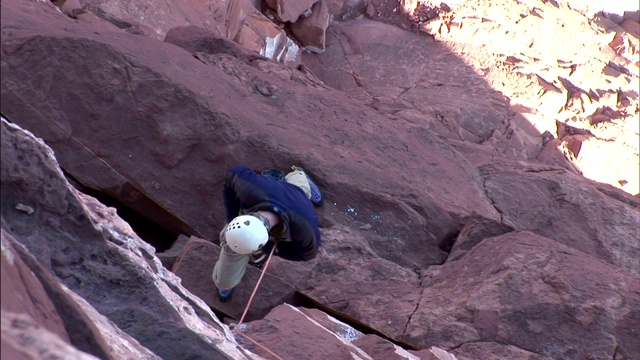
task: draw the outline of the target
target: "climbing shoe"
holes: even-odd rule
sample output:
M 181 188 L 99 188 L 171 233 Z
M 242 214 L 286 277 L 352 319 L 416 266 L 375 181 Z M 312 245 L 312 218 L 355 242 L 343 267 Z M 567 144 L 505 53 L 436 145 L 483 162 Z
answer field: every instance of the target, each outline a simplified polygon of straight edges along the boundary
M 232 296 L 234 288 L 230 288 L 232 289 L 218 289 L 218 297 L 221 302 L 226 302 L 230 300 Z
M 294 171 L 299 170 L 303 171 L 309 183 L 311 195 L 310 199 L 312 203 L 316 206 L 322 206 L 324 202 L 324 195 L 319 186 L 313 181 L 309 175 L 303 168 L 294 165 L 290 168 Z
M 270 177 L 278 181 L 284 181 L 285 179 L 285 175 L 283 171 L 279 169 L 267 169 L 269 170 L 265 170 L 260 173 L 264 176 Z

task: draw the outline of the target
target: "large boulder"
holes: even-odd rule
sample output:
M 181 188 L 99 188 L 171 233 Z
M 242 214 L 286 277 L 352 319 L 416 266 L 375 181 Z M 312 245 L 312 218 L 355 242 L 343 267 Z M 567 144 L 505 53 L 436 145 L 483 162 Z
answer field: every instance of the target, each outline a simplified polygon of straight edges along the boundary
M 584 181 L 583 177 L 545 166 L 522 163 L 497 162 L 480 166 L 484 175 L 487 194 L 502 216 L 502 223 L 518 230 L 527 230 L 555 240 L 617 266 L 626 271 L 640 275 L 640 232 L 636 226 L 640 221 L 640 200 L 611 186 Z
M 374 329 L 390 338 L 401 339 L 404 329 L 404 325 L 410 318 L 419 300 L 420 290 L 418 273 L 410 267 L 404 267 L 378 256 L 369 243 L 370 230 L 353 230 L 340 226 L 336 226 L 323 232 L 324 244 L 317 258 L 307 263 L 294 263 L 275 259 L 268 272 L 293 284 L 299 291 L 314 302 L 320 304 L 329 311 L 336 312 L 365 326 Z
M 522 349 L 555 359 L 568 359 L 589 357 L 603 359 L 632 357 L 640 351 L 637 339 L 637 326 L 640 315 L 640 276 L 632 274 L 583 252 L 529 232 L 511 232 L 500 236 L 484 240 L 459 260 L 426 270 L 422 281 L 421 301 L 407 325 L 403 340 L 420 348 L 436 344 L 447 349 L 459 348 L 464 344 L 480 342 L 495 342 L 514 345 Z
M 120 329 L 81 297 L 65 286 L 36 260 L 30 252 L 3 228 L 2 233 L 2 247 L 3 251 L 2 264 L 2 338 L 3 342 L 2 355 L 13 359 L 21 358 L 18 353 L 25 357 L 34 352 L 32 337 L 38 338 L 37 347 L 39 353 L 54 354 L 63 358 L 88 359 L 100 358 L 105 359 L 142 358 L 151 360 L 160 358 L 143 346 L 135 339 Z
M 315 53 L 324 53 L 326 36 L 326 31 L 330 23 L 331 18 L 328 6 L 325 1 L 322 0 L 317 2 L 311 7 L 309 16 L 300 19 L 290 26 L 292 32 L 302 45 L 304 50 Z
M 453 354 L 437 347 L 417 352 L 405 349 L 387 340 L 374 335 L 367 335 L 329 315 L 313 309 L 303 308 L 297 308 L 287 305 L 283 305 L 275 308 L 263 319 L 241 325 L 241 331 L 240 342 L 253 351 L 266 357 L 275 355 L 280 356 L 284 359 L 345 359 L 349 358 L 366 359 L 447 360 L 457 360 Z M 267 348 L 259 344 L 270 344 Z M 299 329 L 307 329 L 301 333 Z
M 288 0 L 266 0 L 265 3 L 274 13 L 278 20 L 282 22 L 295 22 L 302 16 L 306 16 L 314 4 L 323 0 L 286 1 Z
M 255 1 L 248 0 L 234 1 L 212 1 L 208 0 L 188 1 L 176 1 L 160 3 L 147 3 L 138 0 L 134 5 L 128 1 L 74 0 L 61 0 L 52 2 L 60 7 L 61 11 L 77 21 L 104 28 L 104 23 L 108 23 L 128 33 L 163 40 L 173 28 L 196 27 L 211 33 L 218 38 L 223 38 L 241 45 L 247 49 L 282 63 L 293 66 L 300 62 L 300 48 L 281 28 L 272 22 L 258 10 L 261 6 Z
M 249 358 L 237 350 L 230 333 L 204 303 L 180 285 L 180 279 L 165 269 L 154 255 L 154 249 L 135 234 L 129 225 L 116 215 L 115 209 L 106 207 L 95 199 L 76 191 L 65 179 L 52 150 L 32 134 L 2 119 L 1 126 L 1 205 L 3 256 L 10 264 L 20 264 L 18 257 L 28 265 L 29 273 L 34 273 L 51 300 L 47 300 L 35 279 L 20 281 L 15 277 L 10 278 L 16 282 L 16 292 L 27 284 L 35 284 L 24 291 L 34 295 L 34 302 L 42 299 L 41 305 L 17 304 L 11 298 L 3 281 L 3 309 L 13 313 L 25 313 L 63 341 L 67 335 L 61 328 L 54 311 L 48 321 L 44 321 L 42 311 L 51 312 L 51 301 L 63 318 L 65 329 L 71 342 L 80 349 L 102 358 L 140 357 L 145 358 L 174 358 L 193 357 L 222 359 L 231 356 L 238 359 Z M 128 340 L 128 336 L 119 336 L 122 330 L 137 340 Z M 109 337 L 125 339 L 120 343 L 113 343 Z M 82 299 L 77 300 L 69 292 L 77 293 Z

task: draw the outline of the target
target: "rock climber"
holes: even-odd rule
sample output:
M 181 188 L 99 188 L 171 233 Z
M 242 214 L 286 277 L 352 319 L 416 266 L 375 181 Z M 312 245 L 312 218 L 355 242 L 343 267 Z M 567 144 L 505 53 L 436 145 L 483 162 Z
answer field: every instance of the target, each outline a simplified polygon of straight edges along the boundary
M 248 263 L 259 265 L 265 261 L 275 245 L 275 255 L 291 261 L 309 261 L 315 257 L 321 242 L 318 217 L 314 206 L 322 206 L 324 199 L 323 193 L 301 167 L 292 166 L 292 171 L 285 175 L 283 171 L 276 169 L 267 170 L 259 173 L 245 166 L 236 166 L 227 170 L 223 192 L 227 222 L 220 234 L 221 252 L 213 271 L 213 280 L 217 288 L 220 301 L 225 302 L 231 299 L 234 288 L 240 283 Z

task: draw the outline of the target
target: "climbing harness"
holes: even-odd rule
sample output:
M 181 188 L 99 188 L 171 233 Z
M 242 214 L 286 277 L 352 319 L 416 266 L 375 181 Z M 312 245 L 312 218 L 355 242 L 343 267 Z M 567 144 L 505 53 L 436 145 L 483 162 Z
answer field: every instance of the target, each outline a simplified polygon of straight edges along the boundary
M 241 331 L 241 326 L 248 311 L 265 273 L 276 247 L 277 246 L 273 246 L 269 255 L 262 269 L 262 272 L 251 295 L 238 324 L 229 323 L 229 327 L 233 335 L 240 335 L 267 352 L 274 357 L 279 360 L 283 360 L 283 359 L 267 348 L 243 333 Z

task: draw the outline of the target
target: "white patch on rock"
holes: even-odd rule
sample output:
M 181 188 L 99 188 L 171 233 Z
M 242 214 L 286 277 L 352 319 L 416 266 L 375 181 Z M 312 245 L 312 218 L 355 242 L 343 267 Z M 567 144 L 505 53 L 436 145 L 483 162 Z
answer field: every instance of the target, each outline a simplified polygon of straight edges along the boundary
M 15 209 L 26 213 L 29 215 L 31 215 L 34 211 L 34 210 L 31 206 L 25 205 L 21 203 L 18 203 L 15 207 Z
M 2 254 L 10 265 L 13 266 L 14 264 L 14 258 L 15 260 L 14 254 L 9 248 L 5 246 L 5 239 L 4 237 L 1 239 L 0 246 Z
M 327 314 L 325 314 L 329 320 L 339 325 L 344 329 L 345 329 L 345 333 L 336 333 L 328 329 L 293 306 L 288 304 L 285 304 L 295 311 L 300 313 L 312 323 L 319 328 L 324 330 L 328 332 L 337 338 L 341 342 L 347 346 L 352 350 L 351 355 L 354 359 L 368 359 L 373 360 L 368 354 L 358 347 L 355 346 L 350 342 L 356 339 L 363 335 L 363 334 Z
M 431 351 L 433 355 L 434 354 L 437 359 L 442 360 L 457 360 L 457 358 L 452 354 L 440 348 L 433 346 L 428 350 Z
M 406 350 L 394 344 L 395 352 L 397 355 L 408 360 L 420 360 L 420 358 L 410 353 Z

